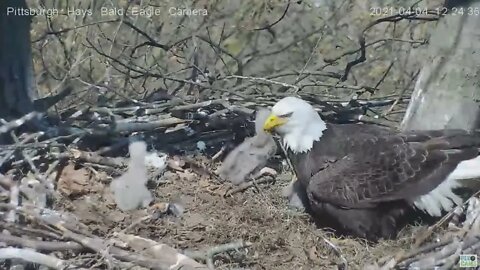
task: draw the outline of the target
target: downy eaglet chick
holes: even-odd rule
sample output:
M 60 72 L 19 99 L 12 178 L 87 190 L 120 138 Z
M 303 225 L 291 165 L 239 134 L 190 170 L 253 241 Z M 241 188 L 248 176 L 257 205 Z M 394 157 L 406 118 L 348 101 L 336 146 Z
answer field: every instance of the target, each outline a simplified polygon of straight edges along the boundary
M 257 111 L 255 123 L 256 135 L 247 139 L 228 154 L 219 170 L 219 175 L 222 179 L 227 180 L 236 185 L 246 182 L 248 178 L 257 176 L 261 169 L 263 169 L 267 163 L 268 159 L 274 155 L 277 150 L 277 146 L 272 136 L 263 130 L 263 124 L 269 116 L 270 111 L 266 109 L 260 109 Z

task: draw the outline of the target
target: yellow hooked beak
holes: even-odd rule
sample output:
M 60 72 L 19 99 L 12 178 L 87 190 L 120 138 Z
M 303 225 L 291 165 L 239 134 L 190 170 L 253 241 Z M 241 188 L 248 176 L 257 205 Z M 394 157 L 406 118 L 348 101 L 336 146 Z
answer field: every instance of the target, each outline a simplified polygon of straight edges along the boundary
M 284 118 L 282 118 L 275 115 L 271 114 L 266 120 L 263 126 L 263 128 L 265 132 L 270 132 L 270 134 L 273 130 L 273 129 L 286 123 L 288 121 Z

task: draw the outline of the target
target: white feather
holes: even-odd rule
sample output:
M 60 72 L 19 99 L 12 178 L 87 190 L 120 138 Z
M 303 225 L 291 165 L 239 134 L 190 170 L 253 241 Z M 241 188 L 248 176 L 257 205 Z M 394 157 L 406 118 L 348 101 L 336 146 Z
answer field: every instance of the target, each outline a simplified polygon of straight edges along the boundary
M 429 193 L 420 197 L 414 201 L 414 205 L 418 208 L 426 212 L 432 216 L 442 216 L 442 211 L 450 211 L 454 206 L 463 204 L 463 202 L 461 198 L 453 192 L 454 189 L 462 186 L 461 180 L 470 179 L 480 177 L 480 156 L 475 158 L 461 162 L 451 174 L 442 183 Z
M 461 162 L 456 168 L 449 176 L 449 178 L 458 179 L 470 179 L 480 177 L 480 156 L 477 157 L 469 160 L 468 160 Z
M 303 100 L 295 97 L 285 97 L 274 105 L 272 108 L 272 113 L 279 116 L 291 113 L 287 123 L 277 128 L 277 132 L 282 136 L 284 145 L 295 153 L 300 153 L 309 151 L 312 147 L 314 142 L 320 140 L 327 127 L 325 123 L 320 116 L 310 104 Z

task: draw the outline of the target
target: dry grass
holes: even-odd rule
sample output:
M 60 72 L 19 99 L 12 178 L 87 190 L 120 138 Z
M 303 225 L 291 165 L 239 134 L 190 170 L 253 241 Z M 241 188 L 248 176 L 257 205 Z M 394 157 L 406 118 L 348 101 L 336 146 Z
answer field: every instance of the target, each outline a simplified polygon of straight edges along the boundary
M 190 173 L 180 173 L 166 172 L 162 179 L 168 181 L 156 188 L 156 201 L 179 201 L 185 206 L 186 212 L 180 217 L 166 216 L 147 223 L 140 223 L 129 232 L 182 249 L 203 249 L 241 239 L 254 243 L 246 253 L 238 253 L 216 257 L 217 269 L 231 269 L 237 267 L 252 269 L 336 269 L 338 265 L 342 265 L 342 260 L 338 255 L 322 238 L 327 239 L 337 246 L 348 263 L 349 269 L 361 269 L 366 264 L 370 264 L 382 257 L 395 254 L 408 248 L 413 242 L 411 235 L 416 228 L 412 227 L 405 229 L 396 241 L 382 241 L 376 244 L 369 244 L 362 240 L 350 238 L 339 238 L 332 233 L 318 228 L 312 223 L 308 215 L 289 208 L 286 200 L 281 195 L 281 189 L 287 182 L 278 181 L 274 184 L 259 185 L 257 189 L 253 188 L 226 198 L 222 197 L 228 188 L 227 184 L 218 184 L 213 180 Z M 57 208 L 73 212 L 98 235 L 105 237 L 115 231 L 119 231 L 127 227 L 144 214 L 144 209 L 129 213 L 124 213 L 116 209 L 106 187 L 101 182 L 97 182 L 99 192 L 89 194 L 74 200 L 64 198 L 57 203 Z

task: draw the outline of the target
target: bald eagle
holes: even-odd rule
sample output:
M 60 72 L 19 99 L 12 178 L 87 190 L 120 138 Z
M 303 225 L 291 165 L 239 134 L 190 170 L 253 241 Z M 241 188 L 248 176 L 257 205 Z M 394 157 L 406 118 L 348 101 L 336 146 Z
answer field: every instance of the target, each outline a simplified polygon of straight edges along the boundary
M 461 130 L 437 130 L 400 132 L 374 125 L 350 124 L 337 125 L 325 123 L 311 105 L 303 100 L 295 97 L 286 97 L 275 104 L 263 127 L 265 131 L 276 133 L 281 137 L 298 178 L 295 184 L 305 196 L 306 208 L 315 219 L 335 229 L 374 241 L 380 238 L 391 238 L 395 237 L 407 212 L 417 208 L 434 217 L 442 216 L 442 212 L 451 210 L 455 205 L 463 204 L 462 198 L 453 192 L 463 184 L 460 180 L 480 177 L 480 133 Z

